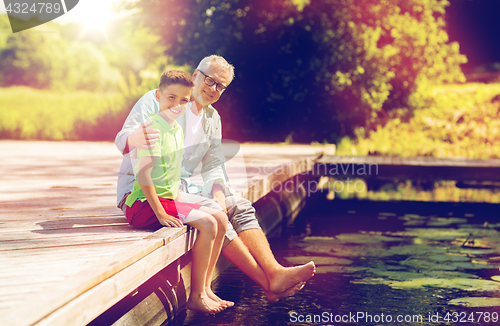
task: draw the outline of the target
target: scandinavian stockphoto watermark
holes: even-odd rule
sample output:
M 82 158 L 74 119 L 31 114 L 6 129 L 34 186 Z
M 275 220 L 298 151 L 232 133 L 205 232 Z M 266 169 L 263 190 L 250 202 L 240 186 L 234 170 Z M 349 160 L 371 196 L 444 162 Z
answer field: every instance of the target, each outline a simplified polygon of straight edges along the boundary
M 299 313 L 295 311 L 289 311 L 289 322 L 294 323 L 334 323 L 338 324 L 353 323 L 365 325 L 366 324 L 386 324 L 399 325 L 402 323 L 416 325 L 420 324 L 447 323 L 462 323 L 497 324 L 500 318 L 499 313 L 495 312 L 484 312 L 480 311 L 466 312 L 460 312 L 454 311 L 448 312 L 444 311 L 440 312 L 431 312 L 427 314 L 398 314 L 376 313 L 371 313 L 364 311 L 352 312 L 341 314 L 337 314 L 326 311 L 319 313 L 312 314 L 308 313 Z
M 65 14 L 76 6 L 79 0 L 3 0 L 13 33 L 19 32 L 51 21 Z
M 195 169 L 193 174 L 188 177 L 186 188 L 189 193 L 199 192 L 201 187 L 197 186 L 214 177 L 208 171 L 218 170 L 226 176 L 230 186 L 237 191 L 244 191 L 248 189 L 253 193 L 298 194 L 309 197 L 316 193 L 327 192 L 358 194 L 366 191 L 367 186 L 363 179 L 378 175 L 379 169 L 378 164 L 359 164 L 347 163 L 343 164 L 337 163 L 325 165 L 317 164 L 312 159 L 305 159 L 299 160 L 294 157 L 268 155 L 263 159 L 254 157 L 253 153 L 247 154 L 242 153 L 240 144 L 236 141 L 225 139 L 216 139 L 209 142 L 204 142 L 191 147 L 185 148 L 185 152 L 208 151 L 204 159 L 205 163 Z M 137 165 L 138 161 L 134 150 L 130 153 L 133 167 Z M 168 157 L 175 153 L 163 153 Z M 221 148 L 222 150 L 210 150 L 210 148 Z M 188 165 L 192 163 L 183 162 Z M 151 152 L 151 156 L 156 155 Z
M 320 322 L 325 323 L 354 323 L 358 324 L 360 323 L 364 324 L 369 323 L 404 323 L 402 322 L 411 323 L 423 323 L 426 318 L 425 316 L 419 314 L 413 315 L 392 315 L 383 313 L 377 314 L 373 314 L 365 312 L 351 312 L 344 314 L 336 314 L 325 311 L 319 314 L 302 314 L 292 311 L 289 314 L 289 321 L 292 323 L 316 323 Z
M 315 193 L 326 191 L 332 191 L 336 193 L 361 193 L 366 191 L 366 184 L 363 179 L 372 176 L 376 176 L 379 172 L 377 164 L 356 164 L 352 163 L 340 164 L 336 163 L 332 164 L 315 164 L 305 161 L 295 164 L 281 164 L 277 166 L 275 162 L 256 159 L 250 161 L 250 165 L 254 170 L 256 175 L 260 175 L 267 176 L 272 175 L 273 177 L 266 180 L 260 185 L 254 186 L 267 187 L 272 192 L 279 193 L 286 192 L 291 193 L 301 191 L 305 191 L 307 197 Z

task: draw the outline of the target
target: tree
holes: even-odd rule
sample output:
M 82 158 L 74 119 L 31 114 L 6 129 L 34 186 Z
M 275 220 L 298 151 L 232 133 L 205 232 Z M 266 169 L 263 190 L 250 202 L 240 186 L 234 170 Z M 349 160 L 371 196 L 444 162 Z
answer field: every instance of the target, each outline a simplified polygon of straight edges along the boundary
M 117 69 L 110 66 L 105 56 L 92 44 L 88 42 L 77 42 L 69 43 L 59 33 L 58 26 L 54 24 L 50 33 L 24 32 L 11 34 L 7 39 L 5 47 L 0 56 L 0 74 L 2 74 L 1 86 L 22 85 L 40 89 L 58 89 L 79 90 L 104 91 L 117 90 L 117 86 L 122 78 L 120 73 Z
M 203 56 L 214 53 L 222 55 L 236 66 L 236 79 L 216 106 L 223 112 L 225 137 L 242 140 L 263 140 L 282 141 L 289 134 L 299 141 L 324 140 L 333 141 L 344 135 L 352 135 L 356 126 L 371 129 L 395 116 L 409 117 L 414 109 L 427 104 L 427 89 L 431 84 L 464 81 L 460 66 L 465 60 L 456 43 L 449 43 L 445 28 L 444 15 L 448 0 L 319 0 L 304 1 L 294 0 L 167 0 L 140 0 L 139 5 L 144 23 L 161 36 L 167 55 L 171 55 L 178 63 L 196 65 Z
M 57 33 L 16 33 L 9 36 L 6 42 L 6 46 L 0 55 L 0 72 L 2 75 L 2 86 L 21 85 L 30 86 L 36 88 L 46 88 L 51 87 L 59 80 L 63 79 L 65 43 Z
M 2 51 L 5 46 L 7 38 L 7 36 L 10 31 L 10 29 L 8 17 L 7 15 L 0 15 L 0 52 Z
M 385 1 L 369 0 L 325 0 L 321 6 L 316 1 L 305 7 L 304 16 L 310 25 L 320 20 L 323 28 L 315 29 L 313 38 L 321 49 L 324 65 L 321 69 L 326 72 L 324 83 L 329 87 L 328 91 L 336 104 L 337 117 L 346 134 L 355 126 L 375 127 L 401 112 L 408 118 L 414 109 L 426 105 L 426 89 L 432 84 L 440 84 L 448 82 L 465 81 L 459 64 L 466 62 L 466 58 L 459 53 L 458 43 L 448 44 L 448 36 L 445 30 L 445 7 L 450 3 L 439 0 L 389 0 Z
M 119 70 L 110 66 L 106 58 L 92 43 L 86 42 L 75 42 L 67 49 L 68 57 L 67 68 L 68 70 L 65 79 L 71 89 L 82 90 L 100 91 L 103 92 L 117 90 L 116 86 L 122 78 Z

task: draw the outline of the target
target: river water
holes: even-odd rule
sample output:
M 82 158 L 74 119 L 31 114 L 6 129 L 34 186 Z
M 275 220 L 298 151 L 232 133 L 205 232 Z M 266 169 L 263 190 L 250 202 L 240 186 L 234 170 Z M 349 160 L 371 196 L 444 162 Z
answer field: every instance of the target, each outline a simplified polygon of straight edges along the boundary
M 500 224 L 498 204 L 395 202 L 380 202 L 349 200 L 328 201 L 322 198 L 311 200 L 296 221 L 295 225 L 280 238 L 271 239 L 271 246 L 279 262 L 289 266 L 314 260 L 317 266 L 317 273 L 298 294 L 273 304 L 268 304 L 260 287 L 234 267 L 228 268 L 215 284 L 215 289 L 219 296 L 235 302 L 235 306 L 213 317 L 190 312 L 177 318 L 175 325 L 496 325 L 500 323 Z

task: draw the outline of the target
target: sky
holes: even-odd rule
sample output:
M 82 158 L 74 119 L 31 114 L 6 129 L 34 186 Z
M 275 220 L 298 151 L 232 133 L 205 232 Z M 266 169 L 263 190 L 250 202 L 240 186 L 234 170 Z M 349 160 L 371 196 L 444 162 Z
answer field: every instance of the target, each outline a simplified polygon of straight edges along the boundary
M 72 22 L 77 23 L 82 23 L 87 27 L 101 28 L 102 27 L 119 14 L 113 11 L 113 6 L 117 6 L 127 2 L 134 1 L 136 0 L 79 0 L 78 4 L 71 10 L 64 15 L 55 19 L 54 22 L 65 24 Z M 0 1 L 0 14 L 6 13 L 5 5 L 3 1 Z

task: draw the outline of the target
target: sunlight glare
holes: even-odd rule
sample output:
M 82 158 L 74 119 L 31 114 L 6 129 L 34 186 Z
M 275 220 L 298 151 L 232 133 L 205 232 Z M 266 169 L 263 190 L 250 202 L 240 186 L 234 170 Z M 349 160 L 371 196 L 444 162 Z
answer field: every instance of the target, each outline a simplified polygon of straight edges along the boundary
M 100 8 L 102 9 L 98 11 L 88 12 L 88 13 L 83 20 L 83 34 L 89 31 L 94 30 L 98 31 L 105 35 L 106 33 L 106 27 L 109 22 L 114 18 L 114 13 L 109 10 L 104 10 L 104 8 Z
M 66 14 L 61 17 L 61 23 L 71 22 L 83 24 L 82 34 L 93 32 L 98 32 L 105 36 L 106 36 L 106 26 L 115 18 L 119 16 L 119 13 L 113 11 L 113 5 L 119 4 L 125 2 L 122 0 L 80 0 L 77 6 Z

